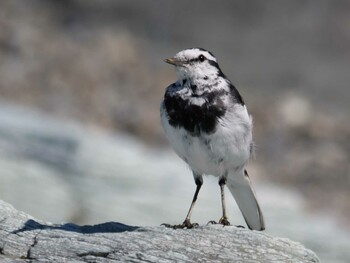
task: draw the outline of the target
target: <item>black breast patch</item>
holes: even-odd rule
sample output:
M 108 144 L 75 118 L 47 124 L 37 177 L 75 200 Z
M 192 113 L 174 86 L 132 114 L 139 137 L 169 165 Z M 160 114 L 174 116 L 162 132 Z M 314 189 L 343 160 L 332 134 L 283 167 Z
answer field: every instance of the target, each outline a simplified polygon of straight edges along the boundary
M 217 97 L 210 93 L 206 98 L 206 102 L 200 105 L 191 104 L 189 100 L 185 100 L 176 94 L 165 94 L 164 102 L 165 106 L 169 119 L 169 124 L 174 127 L 182 127 L 189 132 L 194 136 L 198 136 L 202 133 L 206 133 L 209 134 L 215 131 L 218 118 L 219 118 L 225 114 L 226 109 L 221 99 Z

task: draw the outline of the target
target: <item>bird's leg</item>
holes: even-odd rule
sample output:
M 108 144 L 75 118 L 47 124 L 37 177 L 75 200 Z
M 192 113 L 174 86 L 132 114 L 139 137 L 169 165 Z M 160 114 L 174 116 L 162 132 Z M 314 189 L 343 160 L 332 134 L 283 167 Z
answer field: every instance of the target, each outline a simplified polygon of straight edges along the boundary
M 230 224 L 227 217 L 226 211 L 225 196 L 224 189 L 226 182 L 226 177 L 221 177 L 219 181 L 220 191 L 221 189 L 221 194 L 222 210 L 223 214 L 218 223 L 219 224 L 221 224 L 225 226 L 229 226 Z M 208 224 L 217 224 L 216 221 L 212 221 L 214 220 L 210 221 L 209 220 Z
M 190 220 L 194 206 L 196 202 L 198 195 L 198 194 L 203 183 L 203 181 L 202 177 L 197 177 L 199 178 L 195 178 L 196 188 L 196 189 L 191 205 L 186 217 L 185 220 L 182 225 L 183 225 L 188 228 L 193 228 L 191 227 L 195 226 L 199 224 L 192 224 L 190 221 Z
M 229 223 L 226 212 L 225 196 L 224 189 L 226 183 L 226 179 L 227 178 L 223 177 L 219 180 L 219 184 L 221 192 L 221 196 L 222 208 L 223 214 L 220 220 L 219 219 L 219 224 L 226 225 L 224 226 L 230 225 L 230 221 Z
M 196 186 L 196 190 L 194 196 L 189 210 L 185 219 L 183 223 L 178 225 L 162 224 L 163 225 L 167 227 L 174 228 L 174 229 L 181 228 L 186 228 L 190 229 L 191 228 L 196 227 L 199 225 L 196 223 L 191 223 L 190 219 L 192 214 L 193 209 L 195 205 L 198 195 L 198 194 L 203 183 L 203 179 L 202 176 L 198 176 L 194 175 L 195 179 Z

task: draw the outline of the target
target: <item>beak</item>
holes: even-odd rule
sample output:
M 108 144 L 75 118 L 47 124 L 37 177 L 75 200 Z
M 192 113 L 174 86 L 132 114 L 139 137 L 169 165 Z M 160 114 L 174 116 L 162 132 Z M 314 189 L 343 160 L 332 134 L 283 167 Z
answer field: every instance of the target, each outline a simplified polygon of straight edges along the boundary
M 181 65 L 185 64 L 185 62 L 174 58 L 167 58 L 169 59 L 165 59 L 164 62 L 165 62 L 172 65 L 177 66 L 183 66 Z

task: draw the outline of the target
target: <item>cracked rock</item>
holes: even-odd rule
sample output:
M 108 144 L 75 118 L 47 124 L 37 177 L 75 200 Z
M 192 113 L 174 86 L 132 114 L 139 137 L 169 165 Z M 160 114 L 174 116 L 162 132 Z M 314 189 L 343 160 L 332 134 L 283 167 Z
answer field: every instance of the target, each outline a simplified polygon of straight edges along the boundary
M 0 201 L 0 262 L 124 262 L 256 262 L 284 262 L 293 263 L 320 262 L 317 256 L 311 251 L 307 249 L 300 244 L 284 238 L 273 237 L 264 232 L 258 232 L 234 227 L 210 226 L 201 226 L 197 228 L 188 230 L 175 230 L 161 226 L 153 227 L 138 227 L 125 225 L 120 223 L 112 222 L 89 226 L 80 226 L 73 224 L 67 224 L 55 225 L 37 220 L 26 214 L 15 209 L 7 203 Z

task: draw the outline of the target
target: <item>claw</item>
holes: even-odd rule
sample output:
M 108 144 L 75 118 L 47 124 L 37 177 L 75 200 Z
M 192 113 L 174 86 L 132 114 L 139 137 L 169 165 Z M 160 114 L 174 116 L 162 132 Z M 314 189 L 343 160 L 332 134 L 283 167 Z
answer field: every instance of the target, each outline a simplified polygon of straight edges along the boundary
M 221 224 L 225 226 L 230 226 L 230 222 L 228 221 L 227 217 L 221 217 L 219 221 L 219 224 Z
M 217 222 L 214 220 L 209 221 L 207 224 L 207 225 L 211 224 L 215 225 L 213 224 L 220 224 L 224 226 L 229 226 L 231 225 L 227 218 L 228 217 L 221 217 L 219 221 Z
M 190 220 L 185 220 L 182 224 L 176 225 L 172 225 L 164 223 L 160 225 L 170 228 L 177 229 L 185 229 L 185 228 L 189 229 L 194 228 L 196 228 L 200 225 L 197 223 L 191 223 Z

